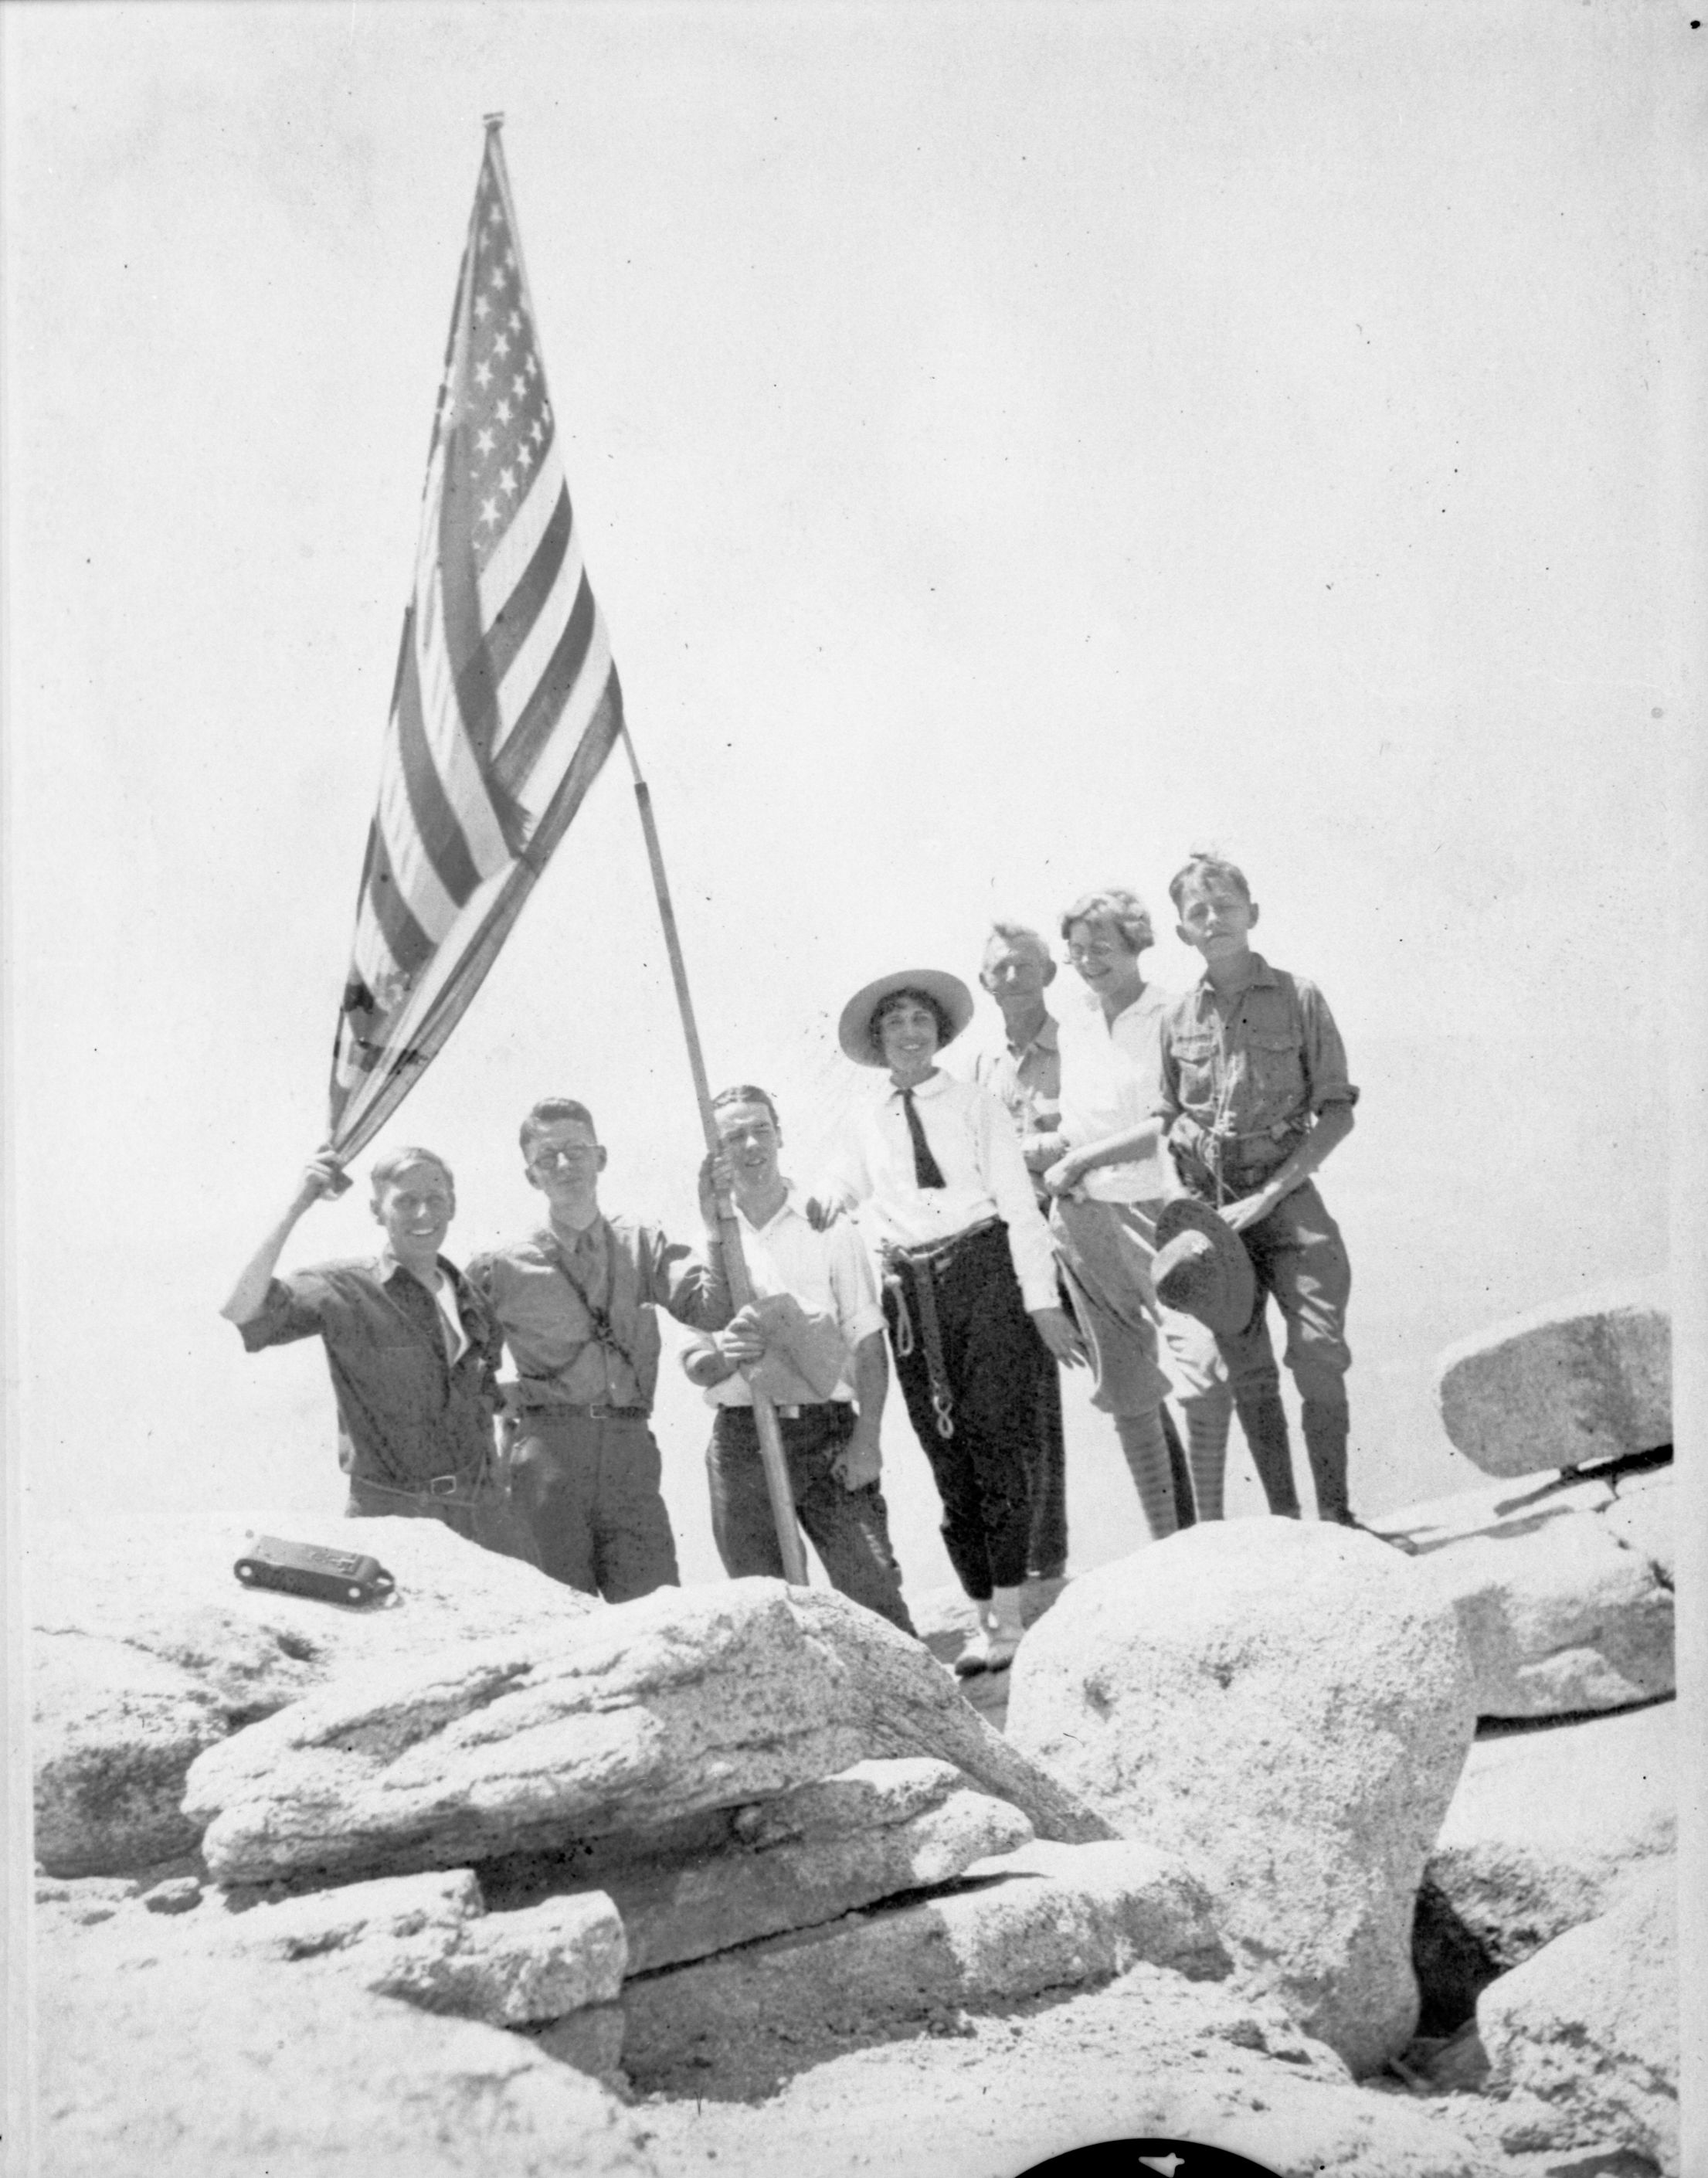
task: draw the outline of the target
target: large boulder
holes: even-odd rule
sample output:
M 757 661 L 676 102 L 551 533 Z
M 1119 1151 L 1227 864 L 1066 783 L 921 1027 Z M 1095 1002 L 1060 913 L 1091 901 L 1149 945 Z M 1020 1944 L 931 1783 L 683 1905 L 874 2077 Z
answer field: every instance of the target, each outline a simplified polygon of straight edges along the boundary
M 578 1879 L 610 1896 L 622 1918 L 631 1975 L 734 1948 L 765 1937 L 822 1924 L 884 1899 L 951 1883 L 973 1863 L 1032 1842 L 1032 1825 L 1017 1808 L 973 1788 L 947 1763 L 917 1759 L 859 1763 L 840 1775 L 758 1804 L 730 1811 L 726 1835 L 645 1853 L 647 1836 L 604 1840 L 610 1852 L 591 1850 Z
M 1487 2088 L 1511 2101 L 1501 2137 L 1510 2151 L 1554 2150 L 1616 2140 L 1676 2175 L 1679 2168 L 1678 2091 L 1679 2050 L 1676 1863 L 1668 1859 L 1634 1877 L 1609 1912 L 1561 1935 L 1484 1990 L 1477 2006 L 1477 2030 L 1490 2064 Z
M 1564 1932 L 1604 1913 L 1635 1871 L 1672 1853 L 1677 1839 L 1677 1705 L 1668 1702 L 1610 1716 L 1477 1740 L 1428 1860 L 1426 1876 L 1496 1973 L 1507 1971 Z
M 1274 1995 L 1357 2071 L 1372 2070 L 1406 2044 L 1419 2008 L 1410 1952 L 1413 1902 L 1427 1853 L 1457 1781 L 1475 1727 L 1474 1675 L 1454 1613 L 1405 1557 L 1359 1532 L 1317 1523 L 1251 1519 L 1202 1525 L 1075 1581 L 1028 1637 L 1014 1668 L 1008 1727 L 1014 1743 L 1064 1779 L 1125 1833 L 1180 1849 L 1210 1885 L 1218 1924 L 1249 1985 Z
M 703 2072 L 770 2062 L 765 2086 L 791 2067 L 789 2055 L 803 2040 L 860 2039 L 889 2030 L 940 2031 L 961 2016 L 1061 1989 L 1105 1982 L 1142 1959 L 1196 1978 L 1219 1978 L 1229 1963 L 1213 1932 L 1205 1893 L 1175 1857 L 1127 1840 L 1072 1846 L 1036 1844 L 977 1865 L 978 1885 L 847 1921 L 807 1937 L 783 1939 L 639 1978 L 624 1988 L 625 2070 L 643 2092 L 694 2091 Z
M 1502 1482 L 1385 1514 L 1377 1524 L 1412 1551 L 1426 1577 L 1455 1609 L 1476 1663 L 1478 1714 L 1492 1719 L 1557 1716 L 1623 1708 L 1672 1692 L 1675 1683 L 1675 1611 L 1672 1582 L 1672 1469 L 1670 1464 L 1651 1473 L 1520 1486 Z
M 608 2093 L 516 2033 L 427 2013 L 363 1990 L 353 1978 L 329 1968 L 288 1968 L 190 1940 L 186 1924 L 138 1918 L 39 1948 L 36 1974 L 37 2161 L 41 2178 L 231 2178 L 234 2172 L 265 2172 L 271 2178 L 652 2178 L 654 2169 L 635 2123 Z
M 1665 1281 L 1655 1280 L 1537 1309 L 1459 1341 L 1438 1356 L 1436 1392 L 1444 1429 L 1453 1446 L 1486 1473 L 1504 1476 L 1581 1465 L 1652 1449 L 1672 1442 L 1670 1312 Z
M 755 1579 L 655 1594 L 524 1638 L 468 1644 L 411 1664 L 353 1675 L 207 1750 L 191 1770 L 185 1811 L 206 1830 L 201 1846 L 211 1871 L 228 1884 L 455 1866 L 520 1852 L 565 1849 L 588 1838 L 772 1798 L 873 1758 L 928 1756 L 950 1763 L 989 1793 L 1019 1808 L 1041 1836 L 1075 1841 L 1109 1834 L 1109 1825 L 990 1730 L 960 1699 L 951 1678 L 912 1639 L 838 1594 Z
M 391 1519 L 328 1521 L 308 1534 L 301 1523 L 259 1514 L 170 1525 L 126 1522 L 122 1543 L 47 1531 L 31 1539 L 31 1641 L 36 1855 L 55 1874 L 117 1874 L 191 1851 L 198 1830 L 182 1813 L 183 1782 L 194 1757 L 227 1736 L 347 1672 L 498 1634 L 529 1637 L 599 1611 L 599 1604 L 524 1564 L 477 1548 L 435 1521 Z M 396 1577 L 397 1591 L 384 1606 L 358 1609 L 240 1584 L 232 1570 L 250 1528 L 377 1557 Z

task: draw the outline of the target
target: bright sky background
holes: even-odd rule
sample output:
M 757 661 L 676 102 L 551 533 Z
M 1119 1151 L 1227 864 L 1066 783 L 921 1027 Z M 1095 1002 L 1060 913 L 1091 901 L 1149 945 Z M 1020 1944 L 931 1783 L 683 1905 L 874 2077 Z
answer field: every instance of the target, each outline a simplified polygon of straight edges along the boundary
M 1131 883 L 1157 905 L 1189 845 L 1216 841 L 1251 873 L 1270 956 L 1323 985 L 1364 1090 L 1358 1130 L 1323 1175 L 1355 1258 L 1354 1496 L 1366 1511 L 1474 1483 L 1431 1411 L 1432 1356 L 1492 1317 L 1665 1265 L 1667 1207 L 1667 856 L 1687 843 L 1689 605 L 1678 150 L 1700 121 L 1703 36 L 1667 4 L 771 6 L 81 6 L 6 11 L 6 437 L 16 1374 L 32 1510 L 114 1530 L 144 1507 L 338 1508 L 328 1386 L 314 1347 L 246 1360 L 216 1307 L 317 1142 L 452 293 L 489 109 L 500 110 L 545 359 L 586 553 L 660 816 L 712 1075 L 770 1085 L 802 1175 L 859 1079 L 834 1053 L 834 1018 L 858 982 L 904 963 L 974 971 L 993 912 L 1044 927 L 1088 884 Z M 611 1151 L 605 1199 L 689 1233 L 698 1129 L 627 772 L 610 767 L 457 1038 L 377 1145 L 432 1143 L 459 1174 L 458 1254 L 528 1226 L 514 1126 L 539 1093 L 584 1097 Z M 1144 1532 L 1112 1431 L 1070 1395 L 1075 1563 L 1123 1554 Z M 698 1404 L 667 1358 L 659 1425 L 685 1572 L 712 1573 Z M 946 1580 L 928 1477 L 896 1404 L 884 1438 L 909 1587 Z M 370 1249 L 364 1190 L 304 1223 L 286 1263 Z M 1150 959 L 1165 984 L 1194 967 L 1170 937 Z

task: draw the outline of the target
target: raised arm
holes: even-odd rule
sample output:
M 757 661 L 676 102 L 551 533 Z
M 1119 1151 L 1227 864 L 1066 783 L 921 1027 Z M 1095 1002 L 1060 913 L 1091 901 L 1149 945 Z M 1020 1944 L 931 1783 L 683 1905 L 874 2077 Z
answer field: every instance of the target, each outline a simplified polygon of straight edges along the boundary
M 311 1204 L 325 1196 L 343 1192 L 349 1184 L 337 1159 L 328 1152 L 321 1152 L 305 1167 L 294 1195 L 244 1268 L 220 1312 L 226 1320 L 240 1326 L 254 1318 L 261 1310 L 280 1256 L 293 1230 Z

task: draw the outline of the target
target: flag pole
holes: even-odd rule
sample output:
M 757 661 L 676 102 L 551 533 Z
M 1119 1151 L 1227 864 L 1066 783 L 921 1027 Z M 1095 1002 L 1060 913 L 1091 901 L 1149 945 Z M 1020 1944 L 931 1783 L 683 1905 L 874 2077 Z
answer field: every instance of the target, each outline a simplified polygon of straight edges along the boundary
M 629 760 L 709 1156 L 717 1156 L 720 1147 L 683 959 L 649 795 L 626 722 L 619 730 Z M 786 1579 L 796 1585 L 807 1585 L 807 1568 L 796 1517 L 778 1419 L 769 1393 L 750 1382 L 749 1387 L 758 1436 L 760 1453 Z M 728 1194 L 720 1190 L 716 1196 L 719 1229 L 732 1300 L 738 1310 L 753 1298 L 733 1204 Z

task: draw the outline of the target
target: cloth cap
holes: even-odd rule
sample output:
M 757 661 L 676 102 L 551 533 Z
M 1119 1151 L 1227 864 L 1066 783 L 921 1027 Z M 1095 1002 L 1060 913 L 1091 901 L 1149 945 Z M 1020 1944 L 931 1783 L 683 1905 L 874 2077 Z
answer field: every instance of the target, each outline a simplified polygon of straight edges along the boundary
M 950 1022 L 949 1034 L 942 1040 L 945 1045 L 961 1034 L 973 1019 L 974 1004 L 969 988 L 955 976 L 931 968 L 895 971 L 874 980 L 857 992 L 843 1010 L 839 1024 L 839 1041 L 845 1053 L 857 1064 L 870 1066 L 884 1065 L 884 1055 L 875 1048 L 870 1032 L 871 1015 L 884 999 L 900 990 L 915 988 L 929 994 L 943 1009 Z
M 1164 1305 L 1195 1316 L 1216 1333 L 1229 1337 L 1243 1330 L 1251 1319 L 1257 1300 L 1256 1273 L 1243 1240 L 1210 1206 L 1192 1197 L 1181 1197 L 1166 1203 L 1158 1217 L 1152 1283 L 1158 1298 Z

